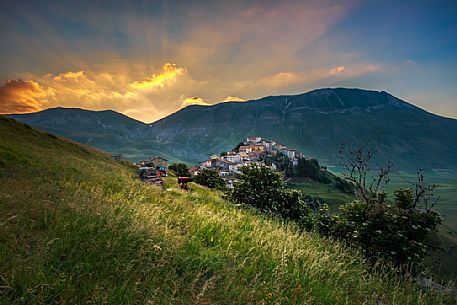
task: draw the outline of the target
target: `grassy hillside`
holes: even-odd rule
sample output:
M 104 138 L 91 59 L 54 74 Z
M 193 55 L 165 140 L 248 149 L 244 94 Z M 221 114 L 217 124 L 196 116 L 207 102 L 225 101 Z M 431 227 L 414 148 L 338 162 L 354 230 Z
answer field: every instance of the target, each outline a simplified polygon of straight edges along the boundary
M 437 294 L 425 294 L 419 290 L 411 279 L 378 272 L 370 272 L 357 252 L 311 234 L 299 234 L 294 226 L 227 203 L 220 194 L 194 185 L 191 192 L 184 193 L 175 188 L 174 178 L 168 178 L 166 191 L 142 183 L 136 179 L 133 169 L 126 164 L 115 163 L 105 154 L 37 131 L 11 120 L 0 116 L 0 304 L 279 304 L 377 304 L 452 304 L 456 301 Z

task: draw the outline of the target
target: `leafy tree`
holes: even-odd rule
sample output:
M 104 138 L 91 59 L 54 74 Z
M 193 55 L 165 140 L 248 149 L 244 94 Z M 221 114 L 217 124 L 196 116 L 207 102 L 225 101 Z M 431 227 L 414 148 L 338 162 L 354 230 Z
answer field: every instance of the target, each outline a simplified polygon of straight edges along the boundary
M 329 184 L 336 181 L 337 177 L 330 173 L 326 170 L 321 169 L 321 167 L 316 159 L 312 159 L 303 157 L 299 157 L 295 171 L 295 175 L 298 177 L 310 178 L 311 179 L 322 183 Z
M 204 169 L 204 170 L 196 175 L 193 179 L 193 181 L 201 185 L 211 188 L 222 188 L 225 186 L 225 182 L 223 178 L 221 178 L 218 171 L 210 169 Z
M 286 177 L 290 177 L 294 176 L 294 171 L 292 162 L 290 158 L 279 152 L 275 155 L 271 156 L 266 156 L 262 159 L 265 163 L 266 165 L 270 166 L 273 164 L 275 164 L 277 171 L 283 172 Z
M 297 173 L 299 177 L 307 177 L 317 181 L 321 180 L 320 179 L 320 166 L 317 160 L 315 159 L 309 159 L 302 157 L 298 159 L 297 169 Z
M 345 168 L 349 171 L 344 175 L 350 182 L 354 183 L 359 200 L 349 204 L 341 206 L 338 214 L 330 215 L 325 209 L 317 216 L 316 225 L 317 231 L 324 235 L 329 236 L 360 246 L 368 260 L 376 261 L 379 257 L 385 259 L 400 267 L 406 267 L 414 272 L 421 269 L 423 260 L 429 249 L 433 247 L 431 240 L 442 220 L 440 216 L 434 209 L 436 202 L 433 198 L 433 186 L 429 186 L 425 183 L 422 171 L 418 172 L 418 180 L 410 189 L 399 189 L 394 192 L 394 202 L 387 201 L 387 197 L 384 187 L 389 181 L 388 177 L 390 165 L 378 168 L 375 172 L 370 172 L 370 162 L 374 152 L 365 148 L 358 148 L 351 153 L 351 157 Z
M 311 211 L 303 199 L 302 193 L 296 190 L 290 190 L 285 188 L 281 175 L 267 167 L 263 166 L 250 165 L 240 169 L 241 173 L 239 180 L 235 183 L 233 192 L 230 195 L 230 199 L 233 203 L 242 204 L 247 204 L 255 207 L 262 211 L 272 212 L 280 215 L 288 219 L 299 220 L 306 224 Z
M 179 177 L 190 177 L 190 174 L 189 169 L 186 164 L 182 163 L 174 163 L 169 166 L 169 169 L 173 171 Z
M 232 151 L 234 151 L 238 153 L 239 151 L 240 146 L 243 146 L 244 144 L 244 142 L 239 142 L 234 148 Z

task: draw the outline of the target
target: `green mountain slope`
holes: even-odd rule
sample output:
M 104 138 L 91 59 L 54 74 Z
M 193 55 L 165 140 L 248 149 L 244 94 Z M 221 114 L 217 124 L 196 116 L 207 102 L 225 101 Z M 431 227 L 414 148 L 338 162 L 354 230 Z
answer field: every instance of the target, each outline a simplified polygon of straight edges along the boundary
M 76 108 L 53 108 L 35 113 L 9 116 L 22 122 L 52 133 L 60 135 L 70 139 L 108 151 L 116 151 L 121 148 L 127 146 L 135 139 L 142 135 L 148 125 L 111 110 L 101 111 L 92 111 Z
M 228 150 L 247 135 L 258 135 L 271 139 L 276 139 L 282 143 L 295 148 L 328 164 L 337 164 L 339 160 L 338 149 L 343 142 L 347 147 L 366 144 L 370 140 L 377 144 L 378 150 L 377 158 L 380 162 L 393 161 L 397 169 L 414 169 L 421 166 L 427 169 L 446 168 L 457 169 L 457 120 L 439 117 L 409 104 L 383 92 L 339 88 L 315 90 L 301 95 L 266 97 L 259 100 L 242 103 L 222 103 L 211 107 L 199 106 L 190 106 L 153 124 L 145 138 L 164 151 L 173 151 L 191 160 L 201 159 L 213 153 Z
M 135 177 L 134 171 L 128 164 L 115 163 L 105 154 L 33 129 L 17 122 L 0 116 L 0 303 L 5 304 L 171 304 L 245 304 L 249 303 L 274 304 L 376 304 L 451 304 L 456 301 L 439 295 L 420 293 L 413 280 L 386 273 L 370 272 L 357 252 L 310 234 L 299 234 L 293 224 L 287 224 L 229 204 L 217 193 L 191 184 L 191 193 L 184 193 L 175 188 L 176 182 L 172 177 L 167 180 L 168 192 L 142 183 Z
M 316 158 L 326 164 L 337 164 L 339 160 L 338 151 L 342 143 L 349 147 L 365 144 L 370 140 L 378 146 L 377 158 L 382 164 L 390 160 L 394 162 L 396 170 L 415 171 L 418 166 L 430 170 L 457 170 L 457 120 L 441 117 L 427 112 L 384 92 L 355 89 L 335 88 L 337 89 L 321 89 L 298 95 L 266 97 L 255 101 L 222 103 L 211 106 L 189 106 L 163 119 L 148 125 L 142 123 L 113 112 L 94 112 L 71 109 L 51 109 L 40 113 L 11 116 L 17 119 L 37 127 L 105 150 L 124 153 L 131 160 L 138 160 L 152 154 L 161 154 L 171 159 L 193 162 L 204 160 L 210 155 L 233 148 L 240 140 L 250 135 L 259 135 L 270 139 L 274 139 Z

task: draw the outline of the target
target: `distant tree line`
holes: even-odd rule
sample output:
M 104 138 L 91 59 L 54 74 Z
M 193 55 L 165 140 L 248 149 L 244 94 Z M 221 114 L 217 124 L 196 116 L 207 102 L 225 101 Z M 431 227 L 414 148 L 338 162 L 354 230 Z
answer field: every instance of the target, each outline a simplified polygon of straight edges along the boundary
M 277 171 L 283 172 L 285 177 L 290 178 L 307 178 L 325 184 L 332 184 L 341 191 L 347 194 L 354 194 L 354 184 L 346 179 L 343 179 L 331 173 L 325 168 L 321 167 L 317 159 L 301 157 L 297 159 L 297 166 L 294 167 L 291 159 L 279 152 L 276 156 L 267 156 L 263 159 L 264 163 L 268 166 L 275 164 Z

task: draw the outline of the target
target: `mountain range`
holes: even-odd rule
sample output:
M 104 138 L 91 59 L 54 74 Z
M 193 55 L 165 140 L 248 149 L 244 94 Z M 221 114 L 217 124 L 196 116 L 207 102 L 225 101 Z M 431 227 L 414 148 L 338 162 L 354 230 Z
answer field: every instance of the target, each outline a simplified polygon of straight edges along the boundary
M 226 102 L 209 106 L 191 105 L 151 124 L 146 124 L 113 111 L 93 111 L 71 108 L 54 108 L 35 113 L 8 115 L 13 118 L 41 129 L 111 152 L 124 153 L 130 160 L 138 160 L 152 154 L 159 154 L 171 159 L 192 163 L 203 160 L 212 154 L 229 150 L 247 136 L 256 135 L 275 140 L 301 151 L 306 155 L 317 158 L 324 164 L 337 164 L 340 158 L 339 151 L 341 145 L 349 149 L 370 142 L 377 148 L 377 161 L 381 164 L 391 160 L 396 169 L 409 170 L 419 167 L 429 170 L 457 169 L 457 120 L 432 114 L 385 92 L 340 88 L 324 88 L 297 95 L 270 96 L 246 102 Z

